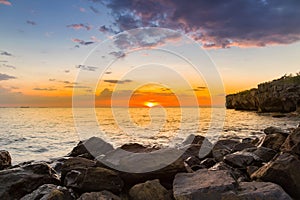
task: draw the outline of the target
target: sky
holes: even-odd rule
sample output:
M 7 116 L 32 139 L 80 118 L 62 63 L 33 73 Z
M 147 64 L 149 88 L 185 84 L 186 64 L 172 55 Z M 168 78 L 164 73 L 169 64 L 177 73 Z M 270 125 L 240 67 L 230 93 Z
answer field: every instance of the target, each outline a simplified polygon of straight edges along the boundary
M 211 1 L 201 0 L 194 1 L 172 0 L 150 0 L 146 1 L 136 0 L 66 0 L 62 1 L 0 0 L 0 107 L 17 107 L 21 106 L 44 107 L 70 107 L 75 96 L 81 106 L 85 106 L 93 101 L 96 106 L 110 106 L 113 99 L 116 106 L 195 106 L 224 105 L 224 95 L 256 87 L 259 83 L 278 78 L 286 74 L 300 72 L 300 0 L 215 0 Z M 200 66 L 200 72 L 194 69 L 191 64 Z

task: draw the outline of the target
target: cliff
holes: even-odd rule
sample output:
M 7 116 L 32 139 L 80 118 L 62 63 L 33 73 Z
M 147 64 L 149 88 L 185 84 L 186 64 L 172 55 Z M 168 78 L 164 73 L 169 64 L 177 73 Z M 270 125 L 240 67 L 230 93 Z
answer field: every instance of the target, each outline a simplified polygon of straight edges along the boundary
M 258 85 L 258 88 L 248 90 L 234 94 L 226 95 L 226 106 L 228 109 L 245 110 L 255 110 L 261 112 L 284 112 L 284 113 L 296 111 L 300 112 L 300 74 L 297 74 L 297 76 L 284 76 L 279 79 L 274 80 L 270 82 L 263 83 Z

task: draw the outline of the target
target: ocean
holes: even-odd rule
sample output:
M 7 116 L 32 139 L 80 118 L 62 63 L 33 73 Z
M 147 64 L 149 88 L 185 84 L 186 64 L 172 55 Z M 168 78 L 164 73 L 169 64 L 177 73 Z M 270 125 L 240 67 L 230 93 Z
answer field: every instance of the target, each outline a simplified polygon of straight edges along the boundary
M 9 151 L 12 157 L 13 164 L 31 160 L 46 160 L 67 155 L 79 141 L 94 136 L 101 137 L 112 144 L 116 147 L 121 146 L 122 144 L 135 142 L 147 145 L 166 146 L 171 146 L 179 144 L 190 134 L 197 134 L 207 136 L 208 130 L 214 134 L 217 138 L 231 138 L 260 137 L 263 133 L 263 129 L 269 126 L 276 126 L 285 129 L 294 128 L 298 125 L 300 121 L 299 117 L 291 117 L 275 118 L 268 114 L 263 114 L 254 112 L 227 110 L 225 118 L 223 118 L 224 108 L 214 108 L 214 120 L 224 123 L 222 129 L 218 129 L 211 120 L 212 108 L 206 108 L 132 108 L 128 109 L 124 108 L 114 108 L 113 113 L 110 108 L 99 108 L 93 109 L 83 108 L 79 108 L 73 111 L 72 108 L 0 108 L 0 149 Z

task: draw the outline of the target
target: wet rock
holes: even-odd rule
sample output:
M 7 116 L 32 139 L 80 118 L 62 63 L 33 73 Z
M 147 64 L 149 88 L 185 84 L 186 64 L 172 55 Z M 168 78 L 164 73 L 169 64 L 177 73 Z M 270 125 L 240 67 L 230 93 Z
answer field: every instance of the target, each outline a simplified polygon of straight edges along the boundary
M 125 182 L 127 186 L 131 186 L 148 180 L 159 179 L 163 183 L 172 183 L 174 176 L 179 172 L 186 172 L 184 164 L 184 160 L 182 156 L 183 152 L 179 150 L 171 148 L 166 149 L 161 149 L 153 152 L 147 153 L 132 153 L 125 151 L 121 149 L 117 149 L 113 151 L 108 153 L 105 157 L 99 159 L 99 161 L 108 166 L 121 172 L 120 174 L 122 178 Z
M 241 182 L 243 183 L 239 183 L 239 187 L 237 191 L 231 191 L 226 193 L 222 195 L 222 200 L 273 200 L 277 199 L 284 200 L 292 200 L 292 199 L 279 185 L 269 182 Z
M 82 169 L 72 170 L 67 173 L 64 180 L 64 185 L 68 187 L 72 188 L 81 192 L 86 192 L 99 191 L 106 190 L 110 191 L 114 193 L 119 193 L 122 189 L 124 184 L 122 180 L 117 173 L 111 170 L 99 167 L 95 167 L 97 168 L 92 168 Z
M 222 161 L 223 162 L 220 162 L 214 165 L 213 167 L 209 168 L 210 171 L 214 171 L 223 170 L 229 171 L 234 179 L 239 182 L 244 181 L 248 181 L 249 179 L 245 173 L 239 169 L 231 167 L 231 166 Z
M 167 189 L 163 187 L 160 183 L 158 179 L 155 180 L 147 181 L 144 183 L 138 184 L 132 187 L 129 192 L 130 198 L 133 200 L 154 200 L 152 199 L 159 200 L 171 200 L 172 198 L 170 194 Z
M 256 147 L 255 145 L 249 142 L 250 143 L 246 142 L 248 143 L 241 143 L 237 144 L 233 147 L 232 152 L 235 152 L 244 150 L 244 149 Z
M 75 146 L 71 152 L 70 152 L 68 156 L 74 157 L 79 156 L 90 159 L 92 159 L 102 154 L 104 154 L 114 149 L 112 145 L 106 142 L 100 138 L 96 137 L 92 137 L 87 140 L 82 142 L 79 142 L 76 147 Z
M 221 199 L 222 193 L 232 190 L 236 189 L 236 183 L 228 171 L 224 170 L 214 171 L 210 171 L 206 169 L 201 169 L 193 173 L 180 173 L 176 175 L 173 185 L 173 193 L 176 200 L 203 199 Z
M 202 165 L 203 165 L 207 168 L 209 168 L 215 165 L 216 164 L 216 160 L 213 158 L 207 158 L 203 160 L 199 163 Z
M 161 148 L 155 147 L 150 147 L 144 146 L 140 144 L 136 143 L 128 143 L 130 144 L 125 144 L 120 147 L 120 149 L 122 149 L 129 152 L 135 153 L 150 152 L 155 151 Z
M 254 154 L 259 157 L 262 161 L 263 162 L 268 162 L 278 153 L 274 150 L 269 148 L 263 147 L 258 147 L 254 152 L 253 150 L 253 154 Z
M 194 157 L 190 156 L 192 157 L 188 157 L 184 162 L 185 167 L 187 171 L 188 172 L 192 172 L 196 171 L 200 169 L 206 168 L 205 166 L 200 164 L 201 162 L 199 158 L 198 157 Z
M 294 198 L 299 199 L 300 199 L 300 162 L 298 158 L 293 155 L 288 153 L 284 153 L 284 154 L 279 155 L 276 159 L 268 163 L 259 169 L 254 173 L 252 174 L 251 178 L 255 180 L 257 179 L 262 181 L 271 182 L 275 183 L 279 185 Z
M 64 179 L 67 173 L 73 170 L 82 170 L 86 169 L 90 167 L 95 167 L 97 166 L 96 161 L 94 161 L 87 159 L 79 157 L 73 157 L 75 158 L 70 158 L 64 162 L 64 163 L 61 167 L 61 179 L 63 183 L 64 181 Z
M 65 200 L 71 200 L 75 199 L 75 195 L 70 191 L 66 188 L 64 187 L 51 184 L 46 184 L 41 186 L 32 192 L 33 193 L 28 194 L 21 198 L 21 200 L 37 200 L 41 199 L 48 200 L 60 200 L 58 199 Z
M 239 144 L 240 143 L 234 140 L 219 140 L 214 146 L 212 149 L 212 155 L 216 160 L 218 162 L 222 161 L 225 155 L 230 154 L 235 145 Z
M 276 151 L 280 151 L 279 150 L 281 146 L 285 141 L 287 136 L 284 135 L 280 133 L 274 133 L 266 135 L 261 146 L 265 147 L 270 148 Z
M 7 168 L 11 166 L 11 157 L 8 151 L 2 150 L 0 150 L 0 170 Z
M 200 135 L 196 135 L 192 134 L 188 136 L 185 140 L 185 141 L 182 142 L 182 146 L 184 146 L 192 144 L 199 144 L 201 145 L 205 139 L 206 138 Z
M 48 164 L 44 163 L 35 163 L 33 164 L 25 165 L 21 167 L 17 167 L 12 169 L 8 169 L 0 171 L 0 199 L 10 200 L 11 199 L 18 199 L 29 193 L 30 193 L 36 189 L 40 186 L 44 184 L 61 184 L 55 172 Z
M 252 165 L 260 165 L 261 163 L 261 161 L 259 157 L 252 153 L 248 152 L 244 152 L 240 151 L 241 152 L 236 152 L 232 154 L 226 155 L 224 158 L 224 162 L 228 164 L 233 167 L 238 168 L 246 169 L 247 166 Z
M 281 133 L 285 135 L 288 133 L 286 132 L 280 128 L 272 126 L 271 126 L 269 127 L 268 127 L 264 129 L 264 133 L 267 135 L 277 133 Z
M 281 151 L 290 153 L 295 155 L 299 157 L 297 158 L 300 158 L 300 128 L 297 128 L 289 135 L 283 144 L 281 148 Z
M 95 192 L 85 193 L 80 196 L 77 200 L 121 200 L 121 198 L 108 191 L 104 191 L 106 190 L 99 192 Z

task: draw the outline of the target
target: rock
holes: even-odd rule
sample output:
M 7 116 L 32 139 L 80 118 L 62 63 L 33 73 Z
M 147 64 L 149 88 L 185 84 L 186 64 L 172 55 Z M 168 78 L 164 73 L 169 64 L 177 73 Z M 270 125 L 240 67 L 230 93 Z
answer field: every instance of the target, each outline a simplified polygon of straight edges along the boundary
M 73 148 L 73 149 L 69 154 L 68 156 L 74 157 L 79 156 L 81 156 L 85 158 L 91 159 L 95 158 L 100 155 L 108 152 L 114 150 L 113 146 L 100 138 L 96 137 L 92 137 L 87 140 L 82 142 L 79 142 L 77 146 Z
M 252 174 L 257 171 L 260 167 L 256 166 L 247 166 L 246 169 L 248 175 L 250 178 Z
M 233 167 L 238 168 L 246 169 L 247 166 L 252 165 L 260 165 L 261 163 L 260 158 L 253 153 L 248 152 L 244 152 L 240 151 L 241 152 L 236 152 L 232 154 L 226 155 L 224 158 L 224 162 L 228 164 Z
M 241 151 L 248 148 L 257 147 L 255 145 L 249 142 L 250 143 L 241 143 L 237 144 L 233 147 L 232 152 Z
M 281 146 L 285 141 L 286 140 L 286 136 L 282 135 L 284 134 L 278 133 L 274 133 L 266 135 L 261 146 L 265 147 L 270 148 L 276 151 L 280 151 L 279 150 Z
M 54 170 L 46 163 L 35 163 L 33 164 L 25 165 L 21 167 L 11 168 L 13 169 L 7 169 L 0 171 L 0 199 L 10 200 L 11 199 L 18 199 L 29 193 L 30 193 L 36 189 L 40 186 L 44 184 L 60 184 L 58 177 Z
M 7 168 L 11 166 L 11 157 L 8 151 L 2 150 L 0 150 L 0 170 Z
M 236 94 L 228 95 L 226 97 L 226 108 L 230 109 L 243 110 L 257 110 L 258 108 L 257 91 L 259 90 L 255 89 L 251 89 L 251 90 L 244 91 Z
M 288 116 L 284 114 L 275 114 L 271 116 L 274 118 L 282 118 Z
M 80 196 L 77 200 L 121 200 L 121 198 L 108 191 L 104 191 L 106 190 L 99 192 L 95 192 L 85 193 Z
M 230 154 L 235 145 L 239 144 L 239 142 L 232 140 L 219 140 L 214 146 L 212 149 L 212 155 L 215 159 L 218 162 L 222 161 L 225 155 Z
M 154 179 L 156 180 L 146 181 L 145 183 L 141 183 L 134 186 L 129 190 L 129 194 L 132 200 L 172 200 L 172 198 L 170 194 L 167 189 L 163 187 L 160 183 L 158 179 Z
M 280 128 L 272 126 L 271 126 L 269 127 L 268 127 L 264 129 L 264 133 L 268 135 L 271 134 L 277 133 L 281 133 L 285 135 L 289 134 Z
M 290 153 L 295 155 L 299 157 L 297 158 L 300 158 L 300 128 L 297 128 L 289 135 L 281 147 L 281 151 Z
M 199 163 L 202 165 L 203 165 L 207 168 L 209 168 L 215 165 L 216 164 L 216 160 L 213 158 L 207 158 L 203 160 Z
M 300 162 L 298 158 L 291 154 L 287 153 L 282 153 L 284 154 L 279 155 L 276 159 L 268 163 L 259 169 L 254 173 L 252 174 L 251 178 L 255 180 L 257 179 L 262 181 L 271 182 L 275 183 L 279 185 L 294 198 L 296 199 L 300 199 L 300 172 L 299 170 L 300 166 Z
M 128 143 L 130 144 L 125 144 L 120 147 L 120 149 L 122 149 L 129 152 L 135 153 L 150 152 L 155 151 L 161 149 L 157 147 L 147 147 L 137 143 Z
M 202 169 L 207 167 L 205 166 L 200 164 L 201 161 L 200 160 L 198 157 L 194 157 L 190 156 L 192 157 L 187 158 L 184 162 L 185 167 L 188 173 L 189 172 L 193 172 L 199 170 L 197 169 Z
M 274 150 L 266 147 L 258 147 L 257 149 L 253 151 L 253 155 L 254 154 L 259 157 L 262 161 L 263 162 L 268 162 L 278 153 Z
M 188 136 L 185 140 L 185 141 L 182 142 L 182 146 L 184 146 L 192 144 L 199 144 L 201 145 L 205 139 L 206 138 L 200 135 L 196 135 L 192 134 Z
M 73 157 L 75 158 L 70 158 L 64 162 L 62 166 L 61 167 L 61 179 L 63 183 L 64 181 L 64 179 L 67 173 L 73 170 L 82 170 L 86 169 L 90 167 L 95 167 L 97 166 L 96 161 L 91 161 L 91 160 L 79 157 Z
M 148 180 L 159 179 L 163 185 L 163 183 L 172 183 L 174 176 L 179 172 L 186 172 L 182 155 L 183 151 L 171 148 L 157 150 L 157 151 L 146 153 L 131 153 L 118 148 L 118 149 L 108 153 L 105 157 L 99 159 L 99 161 L 108 166 L 119 171 L 122 178 L 126 184 L 126 186 L 131 186 Z
M 91 168 L 84 169 L 72 170 L 67 173 L 64 180 L 64 184 L 65 186 L 73 188 L 74 190 L 78 190 L 81 192 L 89 192 L 106 190 L 110 191 L 114 193 L 120 193 L 122 189 L 124 184 L 122 180 L 117 173 L 111 170 L 99 167 L 93 168 L 89 167 Z
M 64 187 L 51 184 L 46 184 L 41 186 L 32 192 L 33 193 L 28 194 L 21 198 L 21 200 L 36 200 L 40 199 L 49 200 L 60 200 L 58 199 L 65 200 L 71 200 L 75 199 L 75 197 L 68 189 Z
M 248 178 L 240 169 L 234 168 L 222 161 L 223 162 L 220 162 L 216 164 L 210 168 L 208 169 L 211 171 L 215 171 L 224 170 L 229 171 L 235 180 L 239 182 L 242 181 L 246 181 L 250 180 Z
M 231 191 L 226 193 L 222 195 L 222 200 L 273 200 L 277 199 L 284 200 L 292 200 L 292 198 L 278 185 L 273 183 L 267 182 L 241 182 L 237 191 L 235 192 Z
M 193 173 L 180 173 L 176 175 L 174 180 L 173 187 L 173 193 L 176 200 L 203 199 L 221 199 L 222 193 L 232 190 L 236 189 L 236 183 L 228 171 L 224 170 L 214 171 L 210 171 L 206 169 L 201 169 Z

